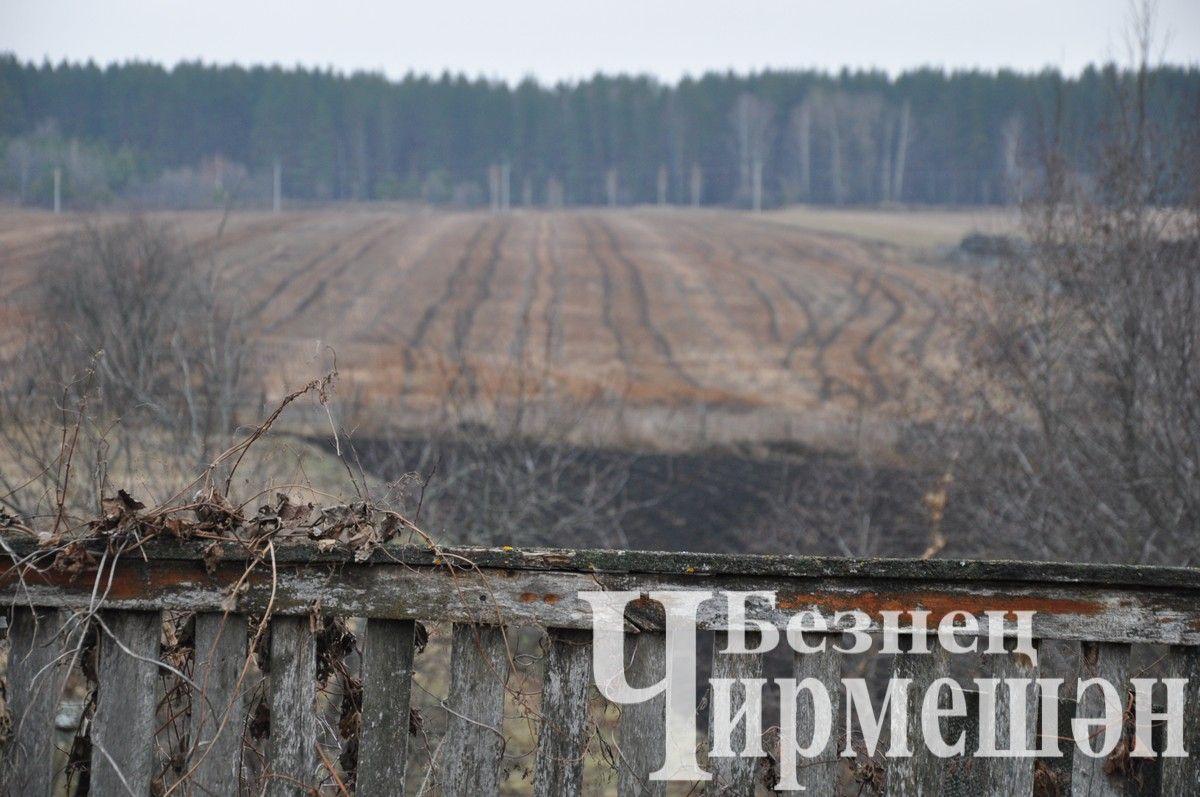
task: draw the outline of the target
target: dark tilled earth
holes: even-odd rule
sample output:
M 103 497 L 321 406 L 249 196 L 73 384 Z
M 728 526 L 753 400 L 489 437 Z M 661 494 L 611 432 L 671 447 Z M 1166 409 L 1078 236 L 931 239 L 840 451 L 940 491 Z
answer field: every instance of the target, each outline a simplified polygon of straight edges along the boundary
M 909 556 L 919 554 L 928 545 L 930 524 L 921 500 L 935 478 L 896 468 L 868 467 L 851 458 L 822 453 L 791 450 L 768 452 L 712 451 L 686 454 L 634 453 L 604 449 L 565 448 L 525 442 L 400 439 L 356 444 L 364 468 L 389 482 L 411 473 L 430 475 L 429 486 L 423 518 L 454 519 L 456 506 L 469 507 L 482 491 L 499 492 L 507 479 L 534 478 L 568 502 L 583 499 L 598 472 L 618 486 L 610 508 L 618 529 L 578 527 L 545 535 L 537 522 L 528 524 L 521 539 L 504 539 L 513 544 L 677 550 L 704 552 L 763 552 L 844 555 Z M 496 544 L 482 525 L 472 534 L 445 525 L 429 529 L 444 541 Z M 562 462 L 551 479 L 544 469 L 535 477 L 513 463 L 545 463 Z M 558 519 L 550 507 L 542 518 L 547 529 Z M 413 486 L 409 503 L 419 498 L 419 488 Z M 512 501 L 528 500 L 516 489 Z M 506 476 L 506 467 L 518 472 L 514 478 Z

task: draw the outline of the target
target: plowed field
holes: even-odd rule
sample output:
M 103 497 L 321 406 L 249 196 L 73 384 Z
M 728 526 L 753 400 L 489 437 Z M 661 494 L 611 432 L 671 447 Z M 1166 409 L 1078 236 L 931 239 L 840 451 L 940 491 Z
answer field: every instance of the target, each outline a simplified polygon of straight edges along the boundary
M 344 393 L 381 421 L 418 425 L 448 412 L 487 423 L 544 423 L 573 414 L 589 438 L 618 442 L 629 438 L 688 444 L 701 440 L 786 439 L 813 444 L 837 443 L 850 425 L 883 427 L 909 410 L 908 390 L 926 367 L 948 369 L 944 305 L 956 282 L 949 272 L 917 262 L 887 244 L 765 221 L 733 212 L 666 210 L 456 213 L 369 207 L 229 216 L 219 238 L 217 213 L 162 214 L 203 256 L 222 264 L 262 346 L 264 387 L 270 395 L 319 373 L 335 351 Z M 79 222 L 71 218 L 0 210 L 0 341 L 12 344 L 34 306 L 38 265 L 52 247 L 54 234 Z

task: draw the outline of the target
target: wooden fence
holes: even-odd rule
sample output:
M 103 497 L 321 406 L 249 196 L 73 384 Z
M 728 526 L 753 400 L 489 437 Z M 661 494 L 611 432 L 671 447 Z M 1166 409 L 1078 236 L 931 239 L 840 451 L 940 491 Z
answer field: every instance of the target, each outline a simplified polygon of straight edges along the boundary
M 577 596 L 581 590 L 774 590 L 781 608 L 757 613 L 782 627 L 798 607 L 824 613 L 860 608 L 877 621 L 884 610 L 930 609 L 933 621 L 948 611 L 1033 610 L 1035 638 L 1079 644 L 1081 674 L 1128 683 L 1132 645 L 1159 645 L 1167 674 L 1190 679 L 1184 743 L 1193 757 L 1152 759 L 1134 776 L 1108 762 L 1076 754 L 1064 743 L 1065 759 L 1039 763 L 1029 758 L 939 759 L 923 752 L 887 761 L 887 794 L 1033 794 L 1036 780 L 1054 772 L 1053 784 L 1037 783 L 1038 793 L 1200 795 L 1200 570 L 996 562 L 864 560 L 598 551 L 380 548 L 364 563 L 342 551 L 279 545 L 247 576 L 246 558 L 229 548 L 218 562 L 196 543 L 155 542 L 111 565 L 100 550 L 80 568 L 7 567 L 0 584 L 11 611 L 7 695 L 13 730 L 4 770 L 10 795 L 51 793 L 53 723 L 58 704 L 55 633 L 82 612 L 100 624 L 97 702 L 91 726 L 91 794 L 149 794 L 155 770 L 156 689 L 163 611 L 196 612 L 193 681 L 203 685 L 203 706 L 192 709 L 190 776 L 175 793 L 226 794 L 235 791 L 243 720 L 233 699 L 247 652 L 246 615 L 270 615 L 268 794 L 303 794 L 320 774 L 315 707 L 316 646 L 310 616 L 315 608 L 365 620 L 362 715 L 356 787 L 359 794 L 396 794 L 404 782 L 416 620 L 453 623 L 447 728 L 437 791 L 449 795 L 489 795 L 501 791 L 503 683 L 511 664 L 503 628 L 536 625 L 548 634 L 533 789 L 538 796 L 580 794 L 583 782 L 591 672 L 590 607 Z M 664 718 L 661 701 L 626 707 L 619 718 L 615 789 L 621 795 L 663 795 L 664 785 L 646 779 L 663 761 Z M 626 648 L 637 647 L 629 680 L 651 683 L 664 666 L 661 606 L 649 601 L 630 604 Z M 713 757 L 707 793 L 754 795 L 754 760 Z M 820 678 L 835 696 L 841 691 L 842 655 L 828 648 L 823 653 L 794 655 L 794 676 Z M 799 770 L 809 794 L 833 794 L 838 752 L 831 741 L 827 754 Z M 947 672 L 946 656 L 900 654 L 893 667 L 920 686 Z M 993 676 L 1038 677 L 1039 666 L 1015 654 L 980 657 Z M 762 671 L 762 657 L 713 654 L 712 674 L 743 678 Z M 726 620 L 720 604 L 701 606 L 700 628 L 720 634 Z M 37 550 L 29 540 L 9 540 L 9 555 L 30 564 Z M 1086 699 L 1072 709 L 1080 717 L 1100 716 L 1104 706 Z M 919 707 L 909 712 L 910 738 L 921 740 Z

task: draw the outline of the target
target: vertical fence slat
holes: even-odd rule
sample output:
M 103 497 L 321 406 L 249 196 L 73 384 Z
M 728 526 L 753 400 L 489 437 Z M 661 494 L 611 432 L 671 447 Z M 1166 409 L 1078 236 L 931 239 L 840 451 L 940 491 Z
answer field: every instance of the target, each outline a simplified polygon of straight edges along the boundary
M 363 662 L 363 691 L 362 724 L 358 758 L 357 781 L 358 791 L 363 794 L 402 794 L 406 769 L 412 675 L 413 671 L 415 623 L 410 620 L 369 619 L 367 623 Z
M 1080 679 L 1098 677 L 1104 679 L 1116 687 L 1121 703 L 1115 710 L 1119 713 L 1124 712 L 1124 705 L 1131 645 L 1120 644 L 1084 642 L 1081 646 L 1081 664 L 1079 674 Z M 1073 752 L 1071 787 L 1073 795 L 1086 795 L 1090 797 L 1118 797 L 1125 794 L 1125 785 L 1122 778 L 1111 778 L 1104 772 L 1105 758 L 1092 757 L 1077 749 Z M 1092 687 L 1086 692 L 1076 706 L 1076 718 L 1099 718 L 1107 713 L 1104 696 L 1098 688 Z
M 1039 714 L 1037 686 L 1038 667 L 1028 656 L 1011 650 L 1006 654 L 986 654 L 983 658 L 988 677 L 1000 679 L 995 696 L 995 738 L 998 749 L 1008 749 L 1013 722 L 1010 712 L 1010 688 L 1005 679 L 1031 679 L 1025 690 L 1026 712 L 1024 729 L 1016 729 L 1019 747 L 1026 749 L 1035 749 L 1038 743 L 1037 728 Z M 976 764 L 986 769 L 985 781 L 988 794 L 1003 795 L 1029 795 L 1033 793 L 1034 777 L 1034 759 L 1030 757 L 1001 758 L 997 757 L 980 757 Z
M 242 759 L 241 752 L 245 699 L 237 683 L 248 655 L 246 621 L 243 616 L 218 613 L 199 613 L 195 619 L 195 662 L 192 679 L 201 692 L 193 692 L 191 717 L 193 746 L 191 782 L 200 794 L 219 794 L 237 784 Z
M 1037 773 L 1038 768 L 1042 769 L 1040 777 L 1051 794 L 1067 795 L 1071 793 L 1071 779 L 1076 748 L 1071 735 L 1071 723 L 1076 711 L 1076 701 L 1071 697 L 1060 694 L 1057 709 L 1057 727 L 1054 738 L 1050 738 L 1049 729 L 1042 727 L 1040 712 L 1038 721 L 1039 747 L 1043 749 L 1054 749 L 1056 743 L 1062 755 L 1058 757 L 1046 757 L 1038 759 L 1035 764 L 1035 783 L 1039 777 Z
M 980 758 L 975 757 L 974 752 L 979 748 L 979 692 L 964 690 L 965 715 L 946 717 L 944 734 L 947 741 L 953 742 L 961 735 L 964 739 L 964 755 L 947 759 L 940 792 L 941 797 L 975 797 L 986 793 L 987 771 Z
M 316 644 L 308 616 L 278 616 L 272 619 L 271 635 L 270 674 L 271 703 L 270 708 L 270 743 L 267 794 L 280 796 L 306 794 L 315 780 L 317 723 L 314 703 L 316 694 Z
M 922 700 L 932 681 L 946 674 L 947 654 L 935 638 L 929 638 L 929 653 L 901 653 L 896 656 L 893 668 L 893 677 L 911 679 L 907 694 L 906 722 L 908 743 L 914 755 L 890 759 L 887 765 L 886 794 L 907 797 L 921 797 L 940 794 L 942 777 L 947 767 L 945 762 L 932 754 L 925 743 L 922 728 Z M 903 634 L 901 640 L 902 650 L 908 639 Z
M 825 650 L 814 653 L 795 653 L 793 664 L 793 677 L 799 683 L 808 678 L 812 678 L 823 684 L 830 698 L 833 722 L 826 748 L 811 758 L 800 762 L 797 772 L 797 781 L 803 791 L 793 793 L 826 794 L 834 792 L 838 769 L 840 751 L 838 733 L 841 723 L 841 676 L 842 654 L 832 649 L 832 645 L 839 640 L 840 636 L 806 633 L 802 636 L 808 645 L 815 647 L 825 638 Z M 815 728 L 814 715 L 811 710 L 801 710 L 797 708 L 797 743 L 805 747 L 813 737 Z
M 502 728 L 505 690 L 509 667 L 509 660 L 503 629 L 493 626 L 455 624 L 453 631 L 450 693 L 447 702 L 450 713 L 444 752 L 444 774 L 443 793 L 449 797 L 467 797 L 471 795 L 496 795 L 499 788 L 499 772 L 504 743 Z
M 92 727 L 91 791 L 95 794 L 149 794 L 154 774 L 157 686 L 161 615 L 157 612 L 104 612 L 102 619 L 108 630 L 100 629 L 100 640 L 96 713 Z
M 665 781 L 649 781 L 649 774 L 663 766 L 665 759 L 665 696 L 659 695 L 650 700 L 622 707 L 618 730 L 619 757 L 618 797 L 662 797 L 665 793 Z M 665 654 L 665 633 L 647 632 L 625 635 L 625 647 L 627 658 L 627 680 L 633 687 L 645 687 L 657 682 L 664 677 L 666 667 Z
M 51 793 L 54 778 L 55 718 L 61 683 L 61 669 L 52 665 L 61 647 L 54 641 L 61 622 L 59 612 L 17 607 L 13 610 L 9 636 L 9 652 L 6 694 L 12 735 L 0 766 L 0 780 L 6 781 L 13 794 L 39 795 L 45 797 Z
M 1161 795 L 1200 794 L 1200 647 L 1171 647 L 1167 664 L 1167 677 L 1189 679 L 1186 686 L 1183 719 L 1183 745 L 1188 757 L 1161 758 Z
M 592 663 L 591 635 L 589 631 L 551 629 L 548 636 L 549 645 L 542 691 L 542 721 L 538 743 L 534 784 L 536 797 L 555 797 L 559 795 L 578 795 L 582 792 L 583 761 L 588 739 L 588 692 L 591 683 Z
M 706 786 L 705 793 L 713 797 L 753 797 L 755 790 L 754 774 L 757 758 L 740 756 L 745 746 L 747 735 L 746 722 L 738 723 L 731 736 L 731 749 L 739 755 L 732 757 L 709 757 L 708 766 L 713 776 Z M 761 654 L 728 654 L 723 652 L 729 636 L 724 632 L 715 632 L 714 637 L 711 678 L 745 679 L 762 677 L 763 659 Z M 742 686 L 735 683 L 731 691 L 730 715 L 734 717 L 747 699 Z M 710 687 L 709 696 L 708 750 L 712 751 L 715 738 L 715 706 Z M 758 633 L 746 632 L 746 645 L 749 649 L 760 644 Z

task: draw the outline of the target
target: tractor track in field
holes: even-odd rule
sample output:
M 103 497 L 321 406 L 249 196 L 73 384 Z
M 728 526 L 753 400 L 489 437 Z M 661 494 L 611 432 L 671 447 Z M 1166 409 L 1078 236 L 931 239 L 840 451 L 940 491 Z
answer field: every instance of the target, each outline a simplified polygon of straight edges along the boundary
M 426 346 L 427 339 L 434 322 L 442 311 L 459 292 L 485 234 L 495 226 L 490 220 L 479 224 L 466 241 L 457 260 L 446 279 L 441 293 L 436 301 L 426 303 L 422 313 L 404 349 L 404 368 L 405 378 L 399 392 L 401 398 L 411 396 L 414 389 L 414 376 L 418 369 L 416 353 Z
M 887 267 L 886 272 L 887 279 L 911 294 L 916 301 L 928 311 L 929 315 L 913 335 L 908 346 L 908 352 L 914 362 L 924 363 L 929 339 L 945 319 L 945 301 L 926 288 L 918 286 L 915 280 L 892 267 Z M 886 246 L 867 242 L 830 233 L 836 237 L 845 240 L 847 244 L 855 247 L 861 254 L 860 260 L 871 260 L 892 265 L 894 256 Z M 805 236 L 805 242 L 801 245 L 811 252 L 817 251 L 826 259 L 840 263 L 843 269 L 860 268 L 861 264 L 841 250 L 827 246 L 819 246 L 810 239 L 814 236 Z M 794 241 L 789 244 L 792 249 L 798 249 Z M 906 303 L 892 294 L 902 305 Z
M 745 248 L 738 245 L 736 236 L 731 235 L 720 239 L 722 245 L 729 250 L 731 261 L 738 265 L 738 275 L 763 306 L 768 318 L 768 335 L 774 343 L 783 343 L 783 337 L 780 308 L 768 290 L 763 287 L 758 277 L 768 278 L 796 310 L 803 316 L 804 329 L 794 335 L 780 361 L 781 367 L 790 371 L 796 354 L 805 343 L 816 335 L 818 330 L 817 321 L 809 298 L 798 290 L 768 262 L 774 259 L 774 254 L 767 252 L 765 260 L 757 260 L 748 256 Z M 709 263 L 715 263 L 717 259 L 710 254 L 715 252 L 715 247 L 703 238 L 703 230 L 693 223 L 688 229 L 709 253 Z
M 794 335 L 780 361 L 780 366 L 790 371 L 796 354 L 801 347 L 818 334 L 818 322 L 809 297 L 799 291 L 782 275 L 771 271 L 764 266 L 746 257 L 743 249 L 732 243 L 730 245 L 734 253 L 735 260 L 748 269 L 757 269 L 768 274 L 794 307 L 799 310 L 804 319 L 804 328 Z M 781 342 L 781 336 L 775 340 Z
M 907 312 L 906 305 L 887 283 L 895 276 L 881 266 L 875 267 L 865 291 L 859 288 L 860 283 L 868 270 L 833 250 L 825 249 L 825 253 L 839 265 L 817 264 L 831 274 L 852 274 L 852 279 L 847 291 L 858 300 L 854 310 L 840 318 L 826 335 L 817 338 L 817 350 L 813 361 L 822 379 L 822 386 L 818 396 L 824 401 L 835 395 L 835 382 L 841 381 L 832 378 L 827 364 L 828 350 L 835 345 L 852 323 L 870 318 L 874 298 L 877 294 L 890 306 L 890 310 L 879 324 L 871 326 L 862 340 L 853 348 L 853 360 L 870 384 L 874 402 L 881 403 L 891 398 L 891 391 L 879 372 L 878 358 L 872 357 L 872 350 L 888 331 L 898 326 Z M 860 402 L 866 401 L 862 391 L 843 382 L 841 389 L 850 392 Z M 793 256 L 801 257 L 804 253 L 797 245 L 791 245 Z
M 419 349 L 425 346 L 426 338 L 433 323 L 444 306 L 452 300 L 459 288 L 459 284 L 463 281 L 479 244 L 485 233 L 493 226 L 489 221 L 479 225 L 467 241 L 459 257 L 447 278 L 442 291 L 437 300 L 427 304 L 409 340 L 409 349 Z
M 300 268 L 284 275 L 275 283 L 274 288 L 265 294 L 248 312 L 250 317 L 256 318 L 284 292 L 288 286 L 304 278 L 353 241 L 354 238 L 337 240 L 303 263 Z M 368 251 L 384 233 L 389 231 L 392 220 L 384 219 L 357 231 L 356 237 L 369 235 L 368 240 L 346 259 L 352 260 L 360 256 L 362 252 Z M 377 231 L 375 235 L 370 235 L 367 231 L 380 226 L 384 228 L 382 232 Z
M 592 226 L 587 219 L 581 219 L 581 225 L 584 235 L 586 257 L 599 267 L 601 279 L 602 295 L 601 317 L 605 327 L 613 337 L 617 350 L 617 359 L 626 374 L 627 381 L 632 381 L 635 364 L 631 358 L 627 342 L 614 317 L 614 301 L 613 296 L 615 289 L 610 268 L 606 259 L 600 253 Z
M 413 220 L 405 219 L 390 222 L 364 242 L 348 257 L 344 259 L 332 270 L 324 274 L 299 302 L 287 317 L 280 318 L 265 329 L 267 333 L 273 332 L 282 324 L 303 313 L 324 296 L 330 284 L 336 283 L 345 273 L 379 245 L 381 241 L 394 233 L 411 228 Z
M 768 321 L 768 335 L 772 342 L 779 343 L 782 336 L 777 308 L 767 292 L 762 289 L 756 278 L 742 267 L 736 270 L 736 277 L 747 286 L 764 308 Z M 695 250 L 704 269 L 710 274 L 719 273 L 719 258 L 715 246 L 703 237 L 694 225 L 678 224 L 675 230 L 688 236 L 688 242 Z M 747 324 L 738 320 L 729 303 L 724 291 L 714 288 L 711 280 L 705 280 L 706 289 L 730 326 L 741 331 L 752 339 L 756 338 L 757 334 L 753 324 Z M 731 252 L 731 258 L 740 265 L 738 248 L 732 243 L 724 242 Z
M 853 307 L 849 312 L 842 314 L 824 334 L 818 333 L 811 338 L 815 348 L 811 362 L 821 381 L 817 397 L 823 401 L 831 400 L 838 392 L 848 392 L 860 403 L 866 403 L 866 397 L 860 389 L 832 376 L 828 362 L 828 354 L 851 325 L 870 318 L 874 298 L 878 293 L 892 308 L 879 325 L 872 325 L 862 340 L 854 348 L 851 356 L 856 365 L 870 384 L 875 402 L 881 402 L 890 397 L 891 392 L 879 372 L 876 360 L 871 355 L 872 348 L 888 331 L 899 323 L 906 312 L 904 304 L 885 282 L 884 276 L 892 276 L 881 267 L 875 268 L 865 289 L 859 287 L 868 270 L 839 256 L 837 265 L 816 261 L 815 266 L 834 275 L 851 277 L 847 290 Z M 798 245 L 792 243 L 786 249 L 801 262 L 815 263 L 806 260 L 808 253 Z M 797 341 L 789 351 L 787 363 L 789 367 L 805 341 Z
M 636 264 L 631 261 L 621 248 L 617 237 L 608 223 L 602 219 L 598 222 L 614 259 L 623 266 L 631 288 L 636 306 L 638 320 L 662 358 L 664 364 L 685 383 L 694 388 L 702 387 L 698 381 L 684 369 L 676 357 L 668 340 L 661 330 L 654 324 L 650 312 L 645 282 Z
M 289 215 L 281 218 L 275 217 L 252 221 L 244 225 L 238 225 L 231 229 L 221 229 L 203 237 L 193 244 L 197 247 L 208 247 L 210 252 L 222 251 L 246 243 L 254 242 L 259 239 L 271 236 L 279 235 L 301 224 L 305 219 L 299 215 Z
M 777 343 L 782 343 L 783 336 L 777 304 L 750 272 L 758 272 L 760 276 L 768 277 L 804 319 L 803 329 L 793 336 L 780 360 L 780 366 L 786 370 L 791 370 L 797 353 L 810 340 L 816 337 L 819 331 L 818 322 L 809 297 L 794 287 L 770 262 L 776 259 L 775 253 L 763 252 L 763 259 L 757 260 L 748 256 L 745 248 L 738 245 L 733 238 L 724 241 L 724 245 L 729 248 L 733 261 L 739 265 L 744 281 L 767 308 L 773 331 L 770 338 Z
M 518 319 L 513 340 L 509 347 L 510 354 L 520 374 L 524 372 L 533 311 L 533 306 L 537 290 L 538 278 L 541 274 L 542 266 L 539 256 L 543 232 L 542 224 L 537 224 L 529 247 L 528 262 L 521 283 L 521 298 L 518 304 L 517 315 Z
M 823 402 L 831 400 L 834 396 L 840 380 L 835 379 L 831 373 L 827 361 L 828 351 L 841 336 L 852 321 L 867 314 L 871 296 L 874 291 L 873 285 L 863 292 L 858 288 L 863 274 L 856 271 L 848 288 L 850 295 L 858 300 L 850 311 L 840 315 L 823 334 L 818 334 L 814 340 L 814 349 L 811 363 L 820 380 L 817 398 Z M 859 390 L 853 386 L 841 383 L 842 392 L 849 392 L 861 405 L 865 403 L 865 398 Z
M 479 278 L 467 282 L 468 287 L 473 289 L 472 296 L 456 315 L 453 328 L 453 351 L 467 387 L 467 394 L 472 400 L 479 397 L 476 369 L 467 362 L 469 336 L 474 325 L 478 309 L 492 297 L 492 283 L 503 256 L 502 248 L 510 232 L 511 222 L 505 218 L 500 224 L 499 231 L 493 235 L 488 248 L 488 255 Z
M 871 330 L 856 349 L 855 358 L 861 368 L 870 380 L 876 402 L 882 402 L 890 399 L 890 391 L 879 373 L 878 358 L 871 358 L 871 352 L 876 342 L 890 329 L 899 323 L 905 313 L 904 304 L 897 298 L 889 287 L 877 277 L 875 281 L 879 293 L 892 308 L 888 316 L 876 327 Z
M 546 329 L 546 337 L 544 347 L 544 368 L 548 371 L 561 352 L 563 344 L 562 310 L 563 298 L 563 285 L 562 262 L 557 251 L 558 231 L 557 226 L 550 226 L 546 252 L 551 265 L 550 288 L 551 292 L 544 311 L 544 321 Z

